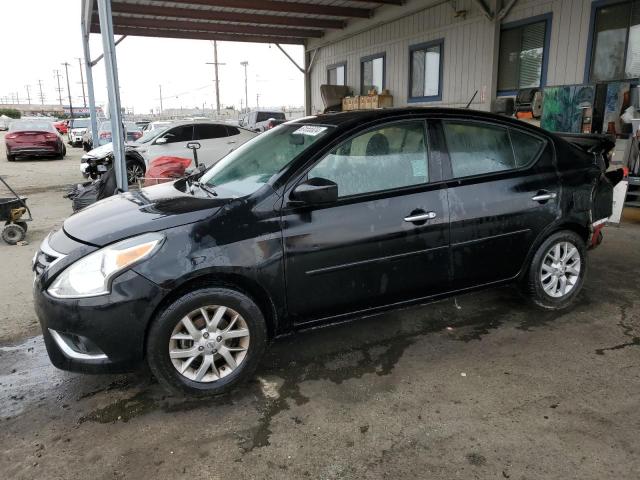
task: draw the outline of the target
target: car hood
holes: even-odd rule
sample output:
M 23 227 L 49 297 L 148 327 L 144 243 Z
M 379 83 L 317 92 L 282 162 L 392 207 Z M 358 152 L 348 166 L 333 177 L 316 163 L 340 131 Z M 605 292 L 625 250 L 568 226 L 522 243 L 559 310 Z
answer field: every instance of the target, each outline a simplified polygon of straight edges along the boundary
M 199 221 L 212 216 L 224 205 L 230 202 L 232 198 L 194 196 L 175 187 L 183 184 L 184 180 L 179 181 L 148 187 L 136 192 L 128 192 L 107 198 L 87 207 L 65 220 L 63 227 L 66 234 L 73 239 L 84 243 L 101 247 L 122 239 L 148 232 L 159 231 Z
M 91 150 L 84 155 L 85 157 L 96 158 L 103 158 L 112 153 L 113 151 L 113 145 L 110 141 L 110 143 L 105 144 Z

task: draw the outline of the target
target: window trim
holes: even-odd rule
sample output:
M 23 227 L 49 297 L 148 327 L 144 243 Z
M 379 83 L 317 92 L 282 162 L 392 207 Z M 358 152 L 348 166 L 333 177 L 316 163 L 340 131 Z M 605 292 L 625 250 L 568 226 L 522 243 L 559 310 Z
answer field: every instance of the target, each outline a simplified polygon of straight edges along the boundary
M 368 93 L 364 91 L 364 63 L 370 61 L 380 58 L 382 58 L 383 62 L 382 77 L 382 90 L 386 89 L 386 52 L 381 52 L 376 54 L 365 56 L 360 58 L 360 89 L 361 95 L 367 95 Z M 381 90 L 378 94 L 382 94 Z
M 628 3 L 633 3 L 633 0 L 597 0 L 592 2 L 591 7 L 586 58 L 584 73 L 584 84 L 594 84 L 597 82 L 591 80 L 593 61 L 593 57 L 595 53 L 595 44 L 594 40 L 596 17 L 597 10 L 605 7 Z M 623 61 L 623 68 L 626 67 L 626 63 L 628 51 L 630 28 L 627 27 L 624 56 Z M 614 79 L 597 81 L 599 83 L 603 83 L 634 80 L 635 76 L 630 78 Z
M 531 87 L 543 89 L 547 84 L 548 65 L 550 53 L 550 42 L 553 23 L 553 12 L 547 13 L 532 17 L 528 17 L 524 19 L 503 24 L 500 30 L 500 37 L 503 31 L 510 30 L 545 21 L 545 34 L 543 50 L 542 68 L 541 72 L 540 83 L 539 87 Z M 497 89 L 496 94 L 499 96 L 514 96 L 518 94 L 518 89 L 512 90 L 501 90 Z M 498 58 L 501 45 L 499 43 L 498 50 Z
M 433 102 L 438 101 L 442 101 L 443 95 L 444 60 L 444 56 L 445 52 L 444 48 L 445 38 L 440 38 L 438 39 L 409 46 L 409 70 L 408 81 L 407 102 L 410 103 Z M 412 89 L 413 69 L 413 65 L 412 58 L 415 51 L 421 50 L 438 45 L 440 49 L 439 76 L 438 95 L 422 96 L 415 97 L 411 96 Z
M 467 182 L 475 182 L 494 177 L 507 176 L 520 173 L 530 169 L 537 164 L 550 142 L 545 136 L 533 133 L 514 125 L 492 122 L 484 120 L 461 118 L 456 117 L 452 118 L 443 118 L 437 118 L 439 128 L 441 133 L 441 150 L 444 154 L 443 177 L 444 181 L 453 186 L 459 186 Z M 449 150 L 444 129 L 444 123 L 447 122 L 464 123 L 502 128 L 506 130 L 508 135 L 514 157 L 516 160 L 516 155 L 511 136 L 511 131 L 514 130 L 518 132 L 538 139 L 544 142 L 542 147 L 534 158 L 527 164 L 516 168 L 483 173 L 461 177 L 456 177 L 453 173 L 453 169 Z
M 341 62 L 329 65 L 326 67 L 327 81 L 327 85 L 332 85 L 330 82 L 330 70 L 332 70 L 336 69 L 340 67 L 344 67 L 344 86 L 347 86 L 347 62 L 346 60 Z

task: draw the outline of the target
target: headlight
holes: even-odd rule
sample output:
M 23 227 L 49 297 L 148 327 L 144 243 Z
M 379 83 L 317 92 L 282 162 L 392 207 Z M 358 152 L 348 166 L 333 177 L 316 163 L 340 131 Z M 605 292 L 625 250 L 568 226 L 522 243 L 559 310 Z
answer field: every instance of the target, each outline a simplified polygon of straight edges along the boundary
M 49 288 L 48 293 L 57 298 L 73 298 L 97 296 L 109 293 L 111 279 L 116 275 L 132 265 L 149 257 L 156 252 L 164 239 L 163 235 L 156 233 L 148 233 L 119 242 L 96 251 L 77 261 L 63 271 Z

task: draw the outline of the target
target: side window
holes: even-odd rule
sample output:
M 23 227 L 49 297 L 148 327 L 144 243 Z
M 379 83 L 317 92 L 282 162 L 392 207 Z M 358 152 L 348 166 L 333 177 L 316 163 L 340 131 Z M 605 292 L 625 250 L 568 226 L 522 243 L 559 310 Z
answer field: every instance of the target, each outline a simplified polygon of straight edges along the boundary
M 224 125 L 214 124 L 197 124 L 195 127 L 195 140 L 205 140 L 219 138 L 228 136 L 226 127 Z
M 343 197 L 428 183 L 428 151 L 425 136 L 425 124 L 422 120 L 398 124 L 394 124 L 368 131 L 347 141 L 336 148 L 319 162 L 308 174 L 308 178 L 321 177 L 337 183 L 339 197 Z
M 515 159 L 516 167 L 519 168 L 525 166 L 535 160 L 544 147 L 546 142 L 542 139 L 524 133 L 516 130 L 510 130 L 511 139 L 515 155 Z
M 507 128 L 490 125 L 444 121 L 443 126 L 453 174 L 456 178 L 502 171 L 517 168 Z
M 226 126 L 227 132 L 228 132 L 228 136 L 233 136 L 238 135 L 240 134 L 240 130 L 236 127 L 232 126 Z
M 172 129 L 164 135 L 167 139 L 167 143 L 171 143 L 188 142 L 193 139 L 193 125 L 183 125 Z

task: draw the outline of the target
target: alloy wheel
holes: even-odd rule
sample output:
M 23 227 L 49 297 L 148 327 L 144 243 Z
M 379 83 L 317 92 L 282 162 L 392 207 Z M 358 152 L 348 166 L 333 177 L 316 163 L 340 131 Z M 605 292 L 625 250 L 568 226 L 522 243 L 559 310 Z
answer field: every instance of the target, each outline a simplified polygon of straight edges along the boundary
M 581 265 L 581 259 L 579 251 L 577 247 L 571 243 L 566 241 L 561 241 L 552 245 L 545 255 L 540 270 L 540 280 L 544 291 L 550 296 L 554 298 L 561 298 L 569 294 L 575 287 L 580 277 Z
M 205 306 L 191 312 L 182 318 L 173 329 L 169 343 L 169 354 L 172 364 L 181 375 L 193 381 L 207 383 L 214 382 L 229 375 L 243 363 L 247 355 L 250 339 L 250 333 L 247 323 L 239 313 L 225 306 Z
M 132 163 L 127 165 L 126 171 L 127 173 L 127 179 L 129 184 L 132 185 L 136 183 L 138 179 L 144 177 L 144 171 L 142 167 L 137 163 Z

